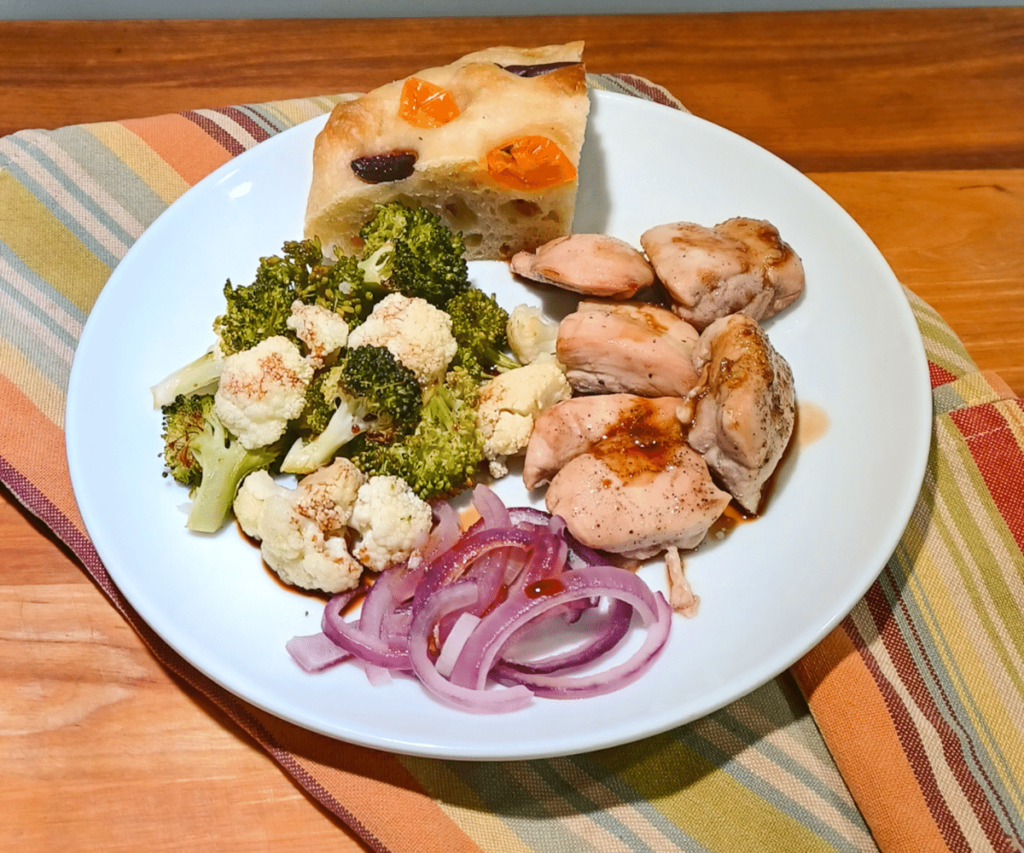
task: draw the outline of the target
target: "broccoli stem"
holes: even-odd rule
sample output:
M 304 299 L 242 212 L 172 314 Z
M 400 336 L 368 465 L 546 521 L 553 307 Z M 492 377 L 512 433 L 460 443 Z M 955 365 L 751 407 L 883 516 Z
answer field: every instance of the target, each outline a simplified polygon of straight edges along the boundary
M 202 463 L 202 480 L 193 494 L 193 501 L 186 524 L 187 529 L 202 533 L 215 533 L 221 528 L 231 513 L 233 503 L 242 480 L 251 473 L 266 467 L 273 461 L 279 447 L 264 447 L 246 451 L 236 440 L 227 444 L 212 450 L 204 448 Z
M 214 389 L 220 378 L 223 367 L 223 359 L 218 357 L 214 351 L 210 350 L 188 364 L 176 370 L 151 388 L 155 408 L 162 408 L 170 404 L 180 395 L 189 396 L 201 394 Z
M 391 242 L 386 242 L 358 263 L 358 267 L 362 272 L 367 283 L 374 284 L 380 284 L 388 279 L 390 272 L 390 264 L 395 249 Z
M 362 421 L 354 410 L 342 403 L 332 416 L 324 430 L 308 443 L 298 438 L 288 451 L 281 465 L 281 470 L 286 473 L 303 474 L 309 473 L 331 462 L 338 451 L 362 431 Z
M 484 351 L 484 355 L 499 372 L 505 372 L 522 366 L 518 361 L 494 347 L 487 347 Z

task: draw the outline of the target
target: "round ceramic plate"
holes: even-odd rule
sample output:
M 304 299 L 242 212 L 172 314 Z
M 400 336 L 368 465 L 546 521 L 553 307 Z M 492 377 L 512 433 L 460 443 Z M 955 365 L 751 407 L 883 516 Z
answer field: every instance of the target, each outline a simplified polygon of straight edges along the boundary
M 289 637 L 318 631 L 323 602 L 286 590 L 263 568 L 257 551 L 229 524 L 216 536 L 193 535 L 184 529 L 186 492 L 162 475 L 160 413 L 152 409 L 149 387 L 212 343 L 211 321 L 223 310 L 222 284 L 250 282 L 259 258 L 300 237 L 318 119 L 280 134 L 228 163 L 178 200 L 144 233 L 114 272 L 93 309 L 78 347 L 68 395 L 66 429 L 71 478 L 86 526 L 113 580 L 147 623 L 185 659 L 239 697 L 305 728 L 370 747 L 418 755 L 474 759 L 521 759 L 586 751 L 639 739 L 700 717 L 762 685 L 808 651 L 857 603 L 897 545 L 920 488 L 930 439 L 930 392 L 921 339 L 900 285 L 874 245 L 842 209 L 804 176 L 756 145 L 701 119 L 644 101 L 597 91 L 583 152 L 575 230 L 610 233 L 638 246 L 640 233 L 654 224 L 683 220 L 712 224 L 737 215 L 769 219 L 805 261 L 807 292 L 794 306 L 765 325 L 775 346 L 791 362 L 804 418 L 819 426 L 817 441 L 801 441 L 784 463 L 765 515 L 685 557 L 686 573 L 702 602 L 696 619 L 675 617 L 669 644 L 652 669 L 639 681 L 612 695 L 565 701 L 541 699 L 515 714 L 475 716 L 451 709 L 434 700 L 409 678 L 374 688 L 358 668 L 341 666 L 315 676 L 302 673 L 284 649 Z M 559 311 L 563 302 L 542 288 L 515 283 L 503 263 L 472 263 L 471 278 L 509 308 L 524 301 Z M 542 503 L 542 494 L 526 494 L 519 479 L 510 475 L 495 486 L 507 504 Z M 656 560 L 640 570 L 651 587 L 666 589 L 666 568 Z

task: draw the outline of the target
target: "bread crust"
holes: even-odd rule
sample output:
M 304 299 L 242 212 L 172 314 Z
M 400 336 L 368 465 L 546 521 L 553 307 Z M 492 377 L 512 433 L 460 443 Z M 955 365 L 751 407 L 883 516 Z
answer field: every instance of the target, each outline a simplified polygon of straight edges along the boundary
M 533 248 L 570 231 L 576 198 L 576 175 L 589 108 L 581 42 L 532 48 L 494 47 L 465 56 L 449 65 L 426 69 L 412 76 L 440 87 L 453 97 L 460 111 L 455 118 L 436 128 L 419 128 L 398 117 L 405 78 L 384 85 L 358 98 L 337 105 L 316 140 L 313 153 L 313 175 L 306 212 L 305 235 L 319 237 L 327 250 L 355 251 L 357 230 L 371 215 L 375 205 L 395 198 L 432 209 L 465 235 L 469 259 L 510 257 L 516 251 Z M 511 189 L 494 180 L 487 170 L 487 153 L 528 136 L 544 137 L 556 144 L 572 167 L 573 178 L 548 187 Z M 371 184 L 357 176 L 352 166 L 353 160 L 394 152 L 414 152 L 416 161 L 410 176 Z M 555 63 L 570 63 L 534 77 L 507 72 L 503 66 L 535 66 Z

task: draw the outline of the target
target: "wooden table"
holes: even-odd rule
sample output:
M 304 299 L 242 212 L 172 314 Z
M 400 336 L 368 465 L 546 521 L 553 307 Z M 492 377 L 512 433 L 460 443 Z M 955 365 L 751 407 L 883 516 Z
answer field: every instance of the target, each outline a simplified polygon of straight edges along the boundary
M 586 40 L 590 70 L 637 72 L 669 88 L 695 113 L 747 136 L 808 174 L 859 220 L 902 280 L 943 314 L 981 367 L 997 370 L 1020 395 L 1024 386 L 1024 9 L 365 21 L 95 22 L 0 22 L 0 131 L 138 116 L 190 108 L 364 89 L 488 45 Z M 79 851 L 210 849 L 360 850 L 359 842 L 308 799 L 204 700 L 167 675 L 54 538 L 3 495 L 0 516 L 0 849 L 29 853 L 66 847 Z

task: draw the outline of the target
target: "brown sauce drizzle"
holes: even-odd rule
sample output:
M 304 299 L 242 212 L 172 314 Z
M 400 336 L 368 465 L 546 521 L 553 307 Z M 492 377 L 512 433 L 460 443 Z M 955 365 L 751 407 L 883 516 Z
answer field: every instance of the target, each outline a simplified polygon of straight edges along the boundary
M 645 473 L 655 474 L 668 466 L 684 441 L 682 426 L 674 416 L 666 420 L 663 413 L 650 404 L 638 402 L 622 413 L 617 421 L 608 428 L 600 440 L 588 451 L 602 460 L 624 480 Z
M 527 597 L 533 599 L 542 597 L 555 595 L 565 590 L 564 584 L 557 578 L 546 578 L 537 581 L 525 587 L 524 592 Z
M 812 402 L 800 401 L 797 406 L 794 433 L 797 444 L 801 447 L 809 446 L 824 436 L 828 431 L 830 424 L 828 413 L 820 406 Z
M 708 539 L 719 540 L 723 539 L 740 525 L 756 520 L 757 516 L 746 512 L 733 500 L 726 507 L 725 511 L 710 527 L 707 535 Z

